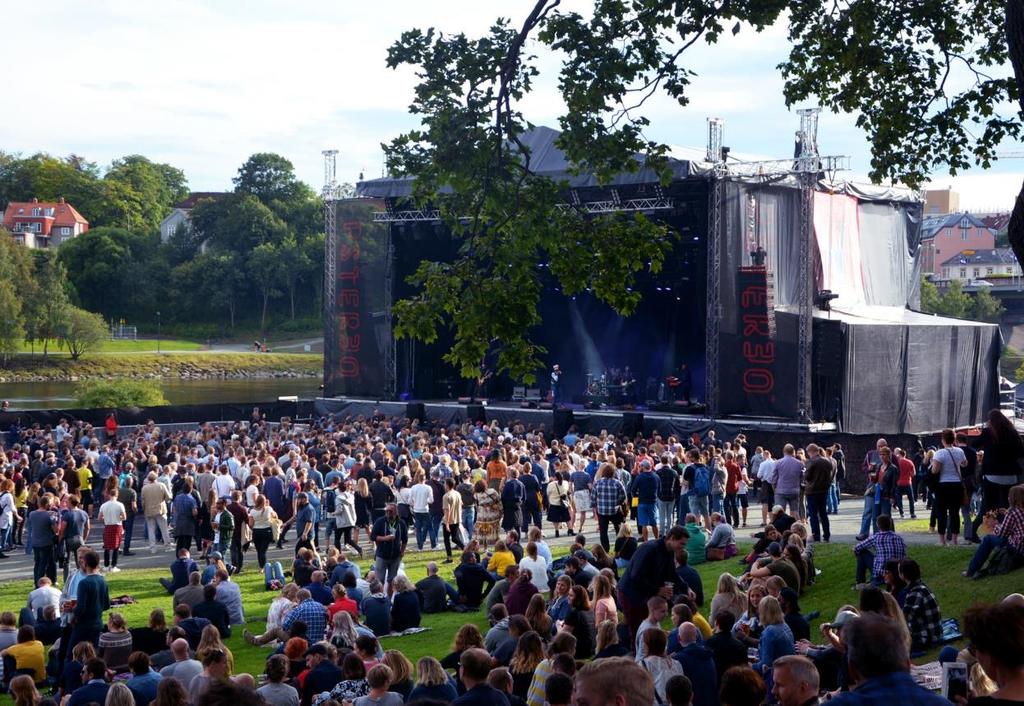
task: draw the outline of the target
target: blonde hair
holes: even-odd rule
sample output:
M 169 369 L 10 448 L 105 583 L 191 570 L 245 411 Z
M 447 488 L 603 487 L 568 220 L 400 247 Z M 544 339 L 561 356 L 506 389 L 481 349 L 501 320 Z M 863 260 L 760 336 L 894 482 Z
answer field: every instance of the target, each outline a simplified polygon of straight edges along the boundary
M 784 617 L 778 600 L 772 596 L 766 596 L 758 603 L 758 616 L 760 623 L 764 626 L 784 623 Z
M 124 682 L 113 682 L 110 686 L 105 699 L 104 706 L 135 706 L 134 696 L 128 687 Z
M 591 582 L 591 587 L 593 591 L 593 597 L 595 601 L 604 598 L 612 597 L 612 588 L 611 583 L 607 577 L 599 573 L 600 574 L 595 575 Z
M 437 659 L 429 656 L 420 659 L 417 663 L 417 685 L 424 686 L 438 686 L 447 683 L 449 679 L 448 675 Z
M 615 623 L 610 620 L 604 620 L 597 626 L 596 643 L 595 651 L 598 653 L 611 645 L 617 644 L 619 641 Z
M 390 667 L 392 674 L 391 682 L 394 684 L 402 683 L 410 679 L 413 667 L 412 663 L 408 659 L 403 653 L 397 650 L 387 650 L 383 655 L 382 663 Z
M 716 594 L 731 595 L 744 599 L 746 597 L 735 577 L 731 573 L 725 572 L 720 575 L 717 585 Z
M 393 580 L 392 584 L 395 591 L 402 593 L 414 590 L 411 581 L 404 575 L 399 575 Z

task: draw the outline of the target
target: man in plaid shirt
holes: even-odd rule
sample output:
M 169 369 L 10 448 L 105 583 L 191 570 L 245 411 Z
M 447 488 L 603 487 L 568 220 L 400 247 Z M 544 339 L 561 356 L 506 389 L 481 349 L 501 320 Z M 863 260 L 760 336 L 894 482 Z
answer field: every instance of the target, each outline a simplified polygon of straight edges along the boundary
M 626 491 L 623 485 L 615 476 L 615 467 L 609 463 L 604 463 L 597 472 L 599 477 L 593 487 L 592 495 L 593 505 L 598 520 L 601 545 L 607 550 L 610 546 L 608 531 L 609 521 L 613 524 L 615 532 L 618 533 L 623 518 L 621 510 L 626 500 Z
M 921 570 L 917 562 L 908 558 L 900 561 L 899 572 L 907 586 L 903 609 L 904 615 L 912 640 L 911 653 L 922 652 L 939 641 L 941 637 L 941 615 L 938 603 L 934 595 L 921 579 Z
M 311 594 L 307 589 L 302 589 L 296 594 L 300 603 L 287 614 L 282 624 L 282 629 L 287 633 L 295 622 L 300 620 L 307 625 L 307 641 L 312 644 L 323 640 L 325 635 L 327 610 L 321 603 L 312 599 Z
M 855 545 L 853 549 L 857 559 L 856 574 L 856 584 L 864 584 L 868 582 L 867 573 L 871 571 L 870 580 L 874 585 L 883 585 L 882 571 L 887 561 L 894 560 L 903 560 L 906 556 L 906 545 L 902 537 L 892 530 L 892 518 L 887 515 L 880 515 L 877 520 L 879 531 Z

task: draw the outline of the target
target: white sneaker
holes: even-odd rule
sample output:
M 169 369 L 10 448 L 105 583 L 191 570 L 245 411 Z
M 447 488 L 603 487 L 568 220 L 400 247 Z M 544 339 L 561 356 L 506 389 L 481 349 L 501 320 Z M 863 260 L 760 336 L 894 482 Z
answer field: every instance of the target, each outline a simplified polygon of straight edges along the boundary
M 156 545 L 150 545 L 149 550 L 151 554 L 155 554 L 157 550 L 157 549 Z
M 115 573 L 122 572 L 120 568 L 116 566 L 110 568 L 110 573 Z
M 101 569 L 101 573 L 105 573 L 103 574 L 109 573 L 109 571 L 110 567 L 106 566 L 103 566 Z
M 174 551 L 175 547 L 175 546 L 169 544 L 165 544 L 165 547 L 164 551 Z

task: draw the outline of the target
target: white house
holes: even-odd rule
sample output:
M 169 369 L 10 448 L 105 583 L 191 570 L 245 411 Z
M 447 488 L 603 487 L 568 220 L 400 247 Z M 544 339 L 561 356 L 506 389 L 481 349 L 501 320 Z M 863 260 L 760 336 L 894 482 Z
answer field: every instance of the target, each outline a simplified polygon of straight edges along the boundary
M 179 227 L 191 228 L 190 214 L 192 210 L 201 200 L 215 200 L 226 196 L 228 192 L 191 192 L 186 200 L 174 205 L 169 215 L 162 220 L 160 226 L 160 232 L 161 242 L 167 242 Z

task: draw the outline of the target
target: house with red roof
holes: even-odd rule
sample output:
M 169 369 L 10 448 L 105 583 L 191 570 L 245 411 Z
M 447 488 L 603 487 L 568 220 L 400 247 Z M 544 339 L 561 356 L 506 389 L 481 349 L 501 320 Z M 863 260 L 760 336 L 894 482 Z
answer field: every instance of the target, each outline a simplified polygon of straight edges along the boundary
M 55 202 L 45 202 L 34 198 L 29 202 L 10 202 L 2 214 L 3 227 L 12 234 L 16 242 L 30 248 L 40 248 L 57 247 L 64 242 L 88 231 L 89 223 L 77 210 L 62 198 Z
M 227 196 L 229 192 L 191 192 L 185 200 L 174 205 L 171 211 L 162 221 L 160 225 L 161 242 L 167 242 L 179 228 L 191 229 L 191 212 L 198 203 L 205 200 L 216 200 Z

